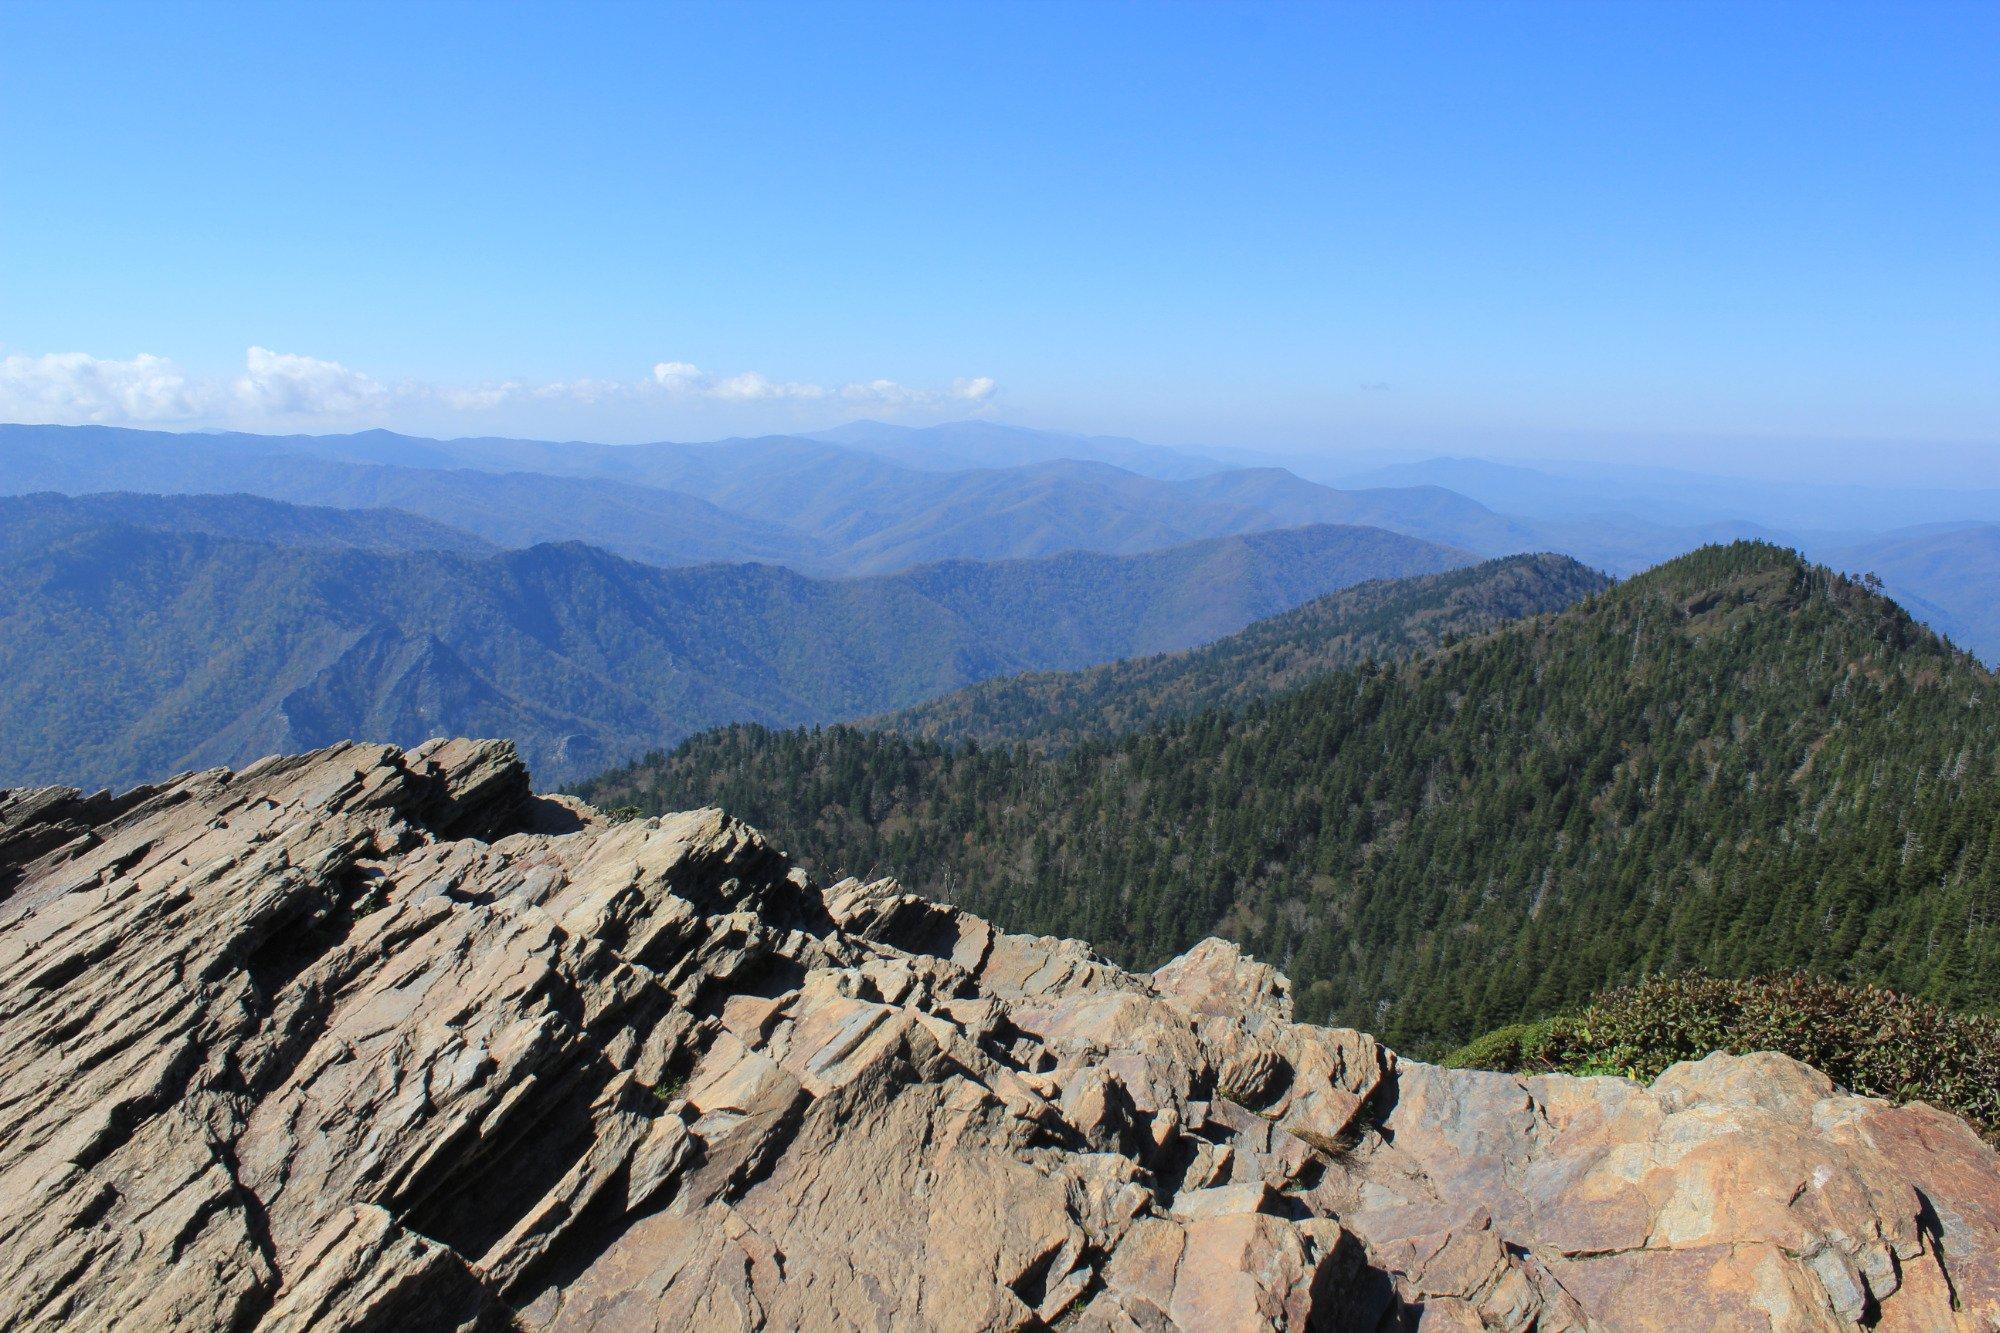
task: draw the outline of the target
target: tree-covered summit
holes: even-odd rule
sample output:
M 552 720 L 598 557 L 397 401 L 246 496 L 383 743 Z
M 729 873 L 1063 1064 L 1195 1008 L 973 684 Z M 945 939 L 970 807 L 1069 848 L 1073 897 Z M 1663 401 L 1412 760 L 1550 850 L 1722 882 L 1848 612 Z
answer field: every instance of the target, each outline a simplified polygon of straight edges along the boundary
M 821 868 L 889 874 L 1019 928 L 1085 937 L 1127 963 L 1150 964 L 1213 932 L 1234 938 L 1294 976 L 1309 1016 L 1363 1025 L 1405 1045 L 1436 1049 L 1514 1019 L 1573 1008 L 1604 987 L 1695 966 L 1723 976 L 1796 969 L 1877 982 L 1968 1009 L 2000 1006 L 2000 682 L 1869 588 L 1766 544 L 1704 548 L 1571 607 L 1400 665 L 1364 664 L 1237 710 L 1208 710 L 1043 759 L 1020 749 L 952 747 L 868 731 L 722 729 L 592 788 L 597 799 L 663 809 L 717 803 L 764 827 Z

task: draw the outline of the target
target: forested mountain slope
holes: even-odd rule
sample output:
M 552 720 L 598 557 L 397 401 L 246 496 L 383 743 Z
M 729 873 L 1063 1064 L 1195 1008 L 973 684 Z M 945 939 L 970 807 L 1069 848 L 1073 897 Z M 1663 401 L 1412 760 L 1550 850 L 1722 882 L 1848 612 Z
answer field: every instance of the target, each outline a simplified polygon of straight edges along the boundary
M 1327 595 L 1198 648 L 1066 672 L 1040 672 L 997 678 L 863 724 L 912 736 L 989 745 L 1020 742 L 1055 750 L 1215 707 L 1238 707 L 1368 659 L 1406 659 L 1526 616 L 1557 611 L 1610 586 L 1610 580 L 1564 556 L 1512 556 L 1441 574 L 1374 581 Z
M 776 733 L 744 726 L 695 737 L 665 761 L 593 784 L 593 799 L 673 809 L 716 802 L 761 824 L 813 863 L 887 874 L 1021 928 L 1082 935 L 1127 961 L 1150 962 L 1217 930 L 1290 971 L 1312 1016 L 1368 1026 L 1406 1045 L 1437 1048 L 1518 1017 L 1554 1012 L 1622 979 L 1694 966 L 1735 974 L 1799 967 L 1875 980 L 1965 1007 L 2000 1007 L 2000 681 L 1877 594 L 1775 547 L 1744 543 L 1696 552 L 1574 606 L 1395 668 L 1346 671 L 1237 712 L 1213 711 L 1043 759 L 1021 751 L 959 748 L 847 728 Z
M 1359 580 L 1444 570 L 1470 561 L 1466 554 L 1377 530 L 1323 527 L 1249 535 L 1136 556 L 1077 555 L 986 565 L 957 562 L 872 579 L 816 580 L 770 564 L 657 569 L 578 544 L 538 546 L 481 558 L 443 552 L 297 548 L 106 521 L 21 545 L 1 539 L 0 621 L 0 786 L 45 781 L 84 785 L 128 782 L 352 738 L 411 743 L 448 732 L 511 738 L 555 781 L 578 775 L 723 721 L 812 722 L 877 713 L 1006 672 L 1072 666 L 1187 646 Z

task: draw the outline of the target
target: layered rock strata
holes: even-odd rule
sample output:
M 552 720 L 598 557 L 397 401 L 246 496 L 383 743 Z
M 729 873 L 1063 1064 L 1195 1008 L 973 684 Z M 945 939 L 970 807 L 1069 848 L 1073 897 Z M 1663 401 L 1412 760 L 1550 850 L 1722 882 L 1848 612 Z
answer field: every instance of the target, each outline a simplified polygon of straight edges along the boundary
M 450 740 L 412 751 L 352 744 L 107 797 L 57 791 L 0 793 L 0 1326 L 217 1329 L 1246 1328 L 2000 1328 L 2000 1162 L 1966 1125 L 1941 1111 L 1853 1097 L 1782 1056 L 1709 1057 L 1654 1082 L 1469 1073 L 1401 1061 L 1367 1035 L 1293 1023 L 1286 978 L 1214 940 L 1147 977 L 1117 970 L 1074 942 L 1016 936 L 883 883 L 818 885 L 751 829 L 714 810 L 618 824 L 563 799 L 537 798 L 506 744 Z

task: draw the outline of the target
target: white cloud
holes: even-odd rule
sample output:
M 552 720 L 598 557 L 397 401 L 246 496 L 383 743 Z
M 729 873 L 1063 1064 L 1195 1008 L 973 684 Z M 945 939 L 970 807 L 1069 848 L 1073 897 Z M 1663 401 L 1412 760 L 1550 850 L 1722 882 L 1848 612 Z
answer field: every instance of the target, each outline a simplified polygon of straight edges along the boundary
M 444 387 L 436 391 L 437 399 L 448 407 L 462 411 L 488 411 L 514 403 L 532 395 L 532 387 L 520 381 L 510 380 L 471 386 Z
M 990 399 L 997 389 L 996 382 L 989 376 L 970 379 L 955 379 L 948 390 L 933 390 L 913 388 L 887 379 L 850 383 L 840 390 L 841 397 L 851 401 L 891 407 L 937 407 L 955 403 L 982 403 Z
M 585 406 L 594 406 L 633 397 L 642 387 L 620 381 L 588 378 L 555 382 L 536 386 L 530 395 L 538 401 L 549 402 L 565 402 Z
M 588 407 L 632 398 L 645 387 L 621 381 L 585 378 L 536 384 L 516 379 L 463 386 L 428 386 L 418 383 L 406 383 L 398 387 L 397 398 L 404 403 L 435 403 L 457 411 L 482 412 L 529 404 L 564 404 Z
M 235 395 L 246 412 L 254 417 L 289 416 L 350 416 L 385 403 L 390 392 L 370 377 L 335 362 L 302 355 L 276 353 L 260 347 L 251 347 L 246 354 L 246 373 L 234 382 Z
M 190 377 L 172 359 L 145 353 L 126 360 L 100 358 L 84 353 L 16 354 L 0 359 L 0 416 L 14 420 L 44 422 L 164 423 L 352 416 L 385 405 L 394 395 L 372 378 L 331 361 L 251 347 L 246 353 L 244 373 L 230 382 Z
M 331 360 L 251 346 L 241 374 L 228 378 L 190 376 L 169 358 L 144 353 L 126 360 L 98 358 L 82 352 L 0 357 L 0 419 L 33 422 L 171 423 L 239 426 L 374 423 L 400 411 L 487 414 L 525 407 L 594 409 L 622 403 L 629 413 L 663 401 L 724 408 L 787 407 L 797 411 L 839 403 L 889 410 L 982 406 L 997 392 L 992 377 L 958 378 L 945 389 L 914 388 L 883 377 L 830 388 L 817 383 L 776 380 L 754 370 L 719 376 L 679 360 L 658 362 L 644 380 L 585 378 L 541 383 L 510 379 L 466 385 L 440 385 L 411 380 L 390 384 Z
M 660 362 L 653 367 L 653 377 L 656 383 L 672 392 L 698 392 L 710 378 L 696 366 L 683 362 Z
M 143 353 L 128 360 L 105 359 L 78 352 L 32 356 L 16 354 L 0 358 L 0 414 L 11 420 L 44 423 L 137 423 L 187 421 L 202 416 L 210 405 L 208 387 L 192 382 L 167 358 Z
M 740 402 L 755 402 L 777 400 L 794 400 L 811 401 L 826 397 L 826 390 L 820 386 L 807 383 L 776 383 L 755 372 L 746 372 L 722 381 L 711 388 L 711 395 L 723 401 Z
M 841 397 L 850 401 L 896 406 L 911 405 L 919 395 L 892 380 L 878 379 L 872 381 L 846 384 L 840 391 Z
M 829 396 L 825 387 L 809 383 L 776 382 L 757 372 L 749 371 L 724 378 L 706 372 L 687 362 L 660 362 L 653 367 L 653 382 L 670 394 L 679 397 L 705 398 L 723 402 L 744 403 L 779 401 L 815 401 Z
M 960 378 L 943 390 L 913 388 L 885 378 L 846 383 L 837 389 L 811 383 L 774 381 L 754 370 L 725 377 L 711 374 L 688 362 L 660 362 L 653 367 L 652 384 L 672 396 L 729 403 L 795 402 L 808 403 L 834 399 L 877 407 L 939 407 L 954 403 L 986 403 L 998 389 L 992 377 Z

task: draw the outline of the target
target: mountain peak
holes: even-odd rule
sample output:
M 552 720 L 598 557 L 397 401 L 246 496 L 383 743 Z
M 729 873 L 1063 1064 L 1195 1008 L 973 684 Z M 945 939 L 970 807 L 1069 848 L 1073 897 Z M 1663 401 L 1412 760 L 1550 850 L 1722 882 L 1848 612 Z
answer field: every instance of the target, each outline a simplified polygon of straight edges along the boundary
M 1676 601 L 1686 615 L 1720 621 L 1753 609 L 1772 614 L 1792 614 L 1817 606 L 1839 623 L 1897 651 L 1957 652 L 1932 630 L 1920 624 L 1870 576 L 1851 576 L 1814 563 L 1795 550 L 1760 540 L 1741 540 L 1730 543 L 1703 547 L 1636 576 L 1620 585 L 1618 596 L 1623 600 L 1662 599 Z

